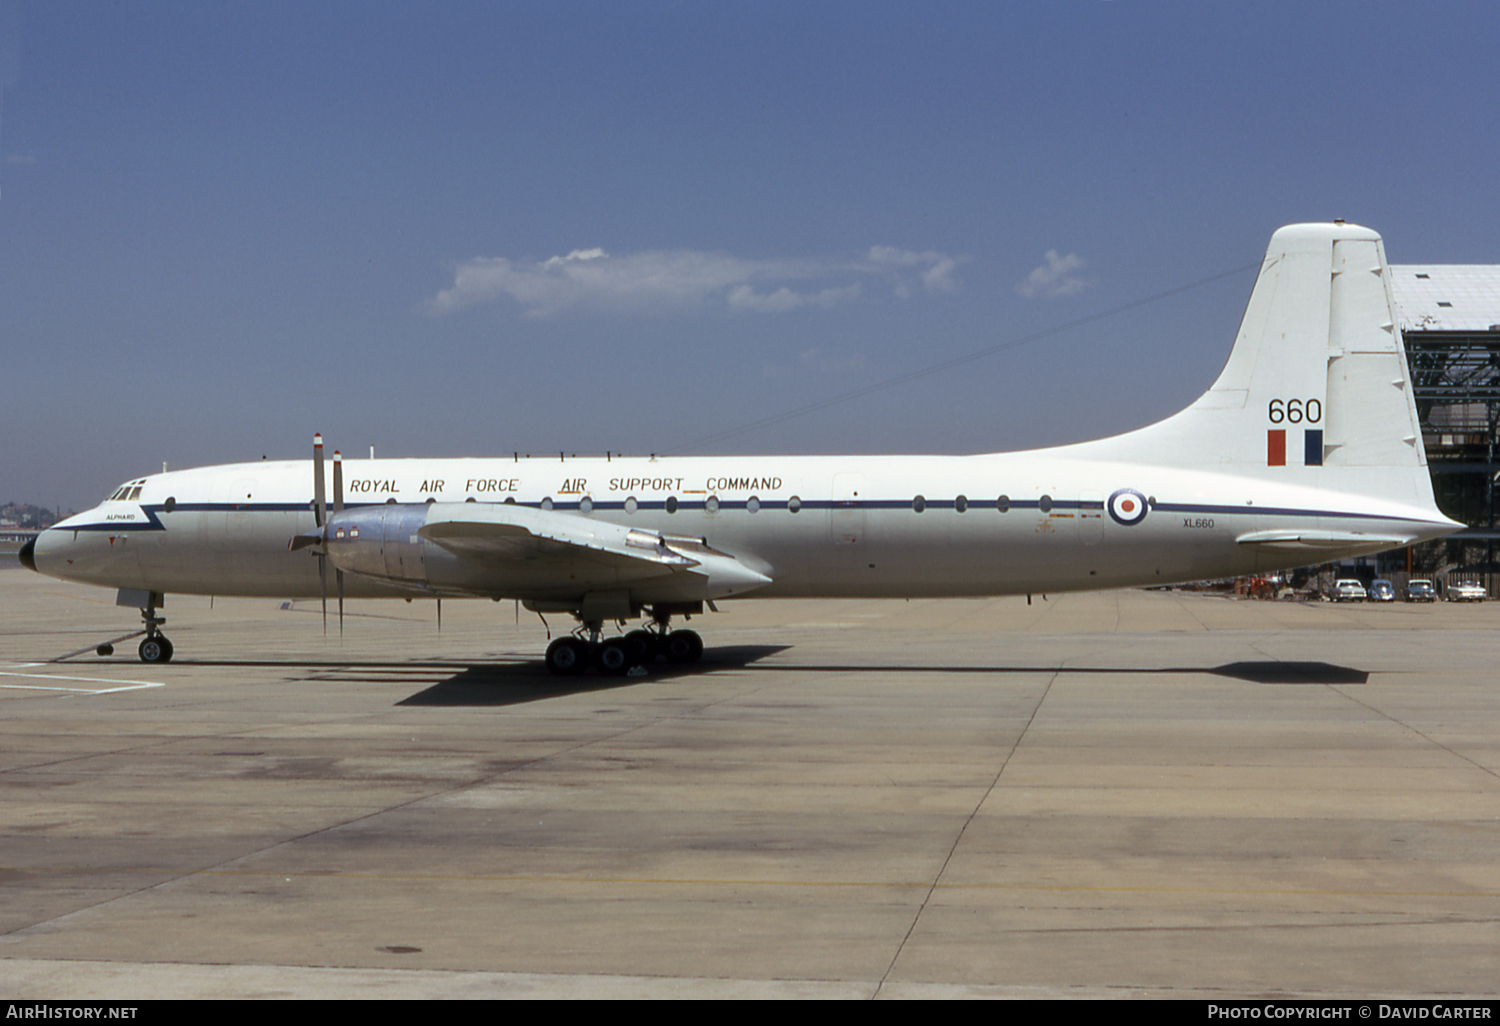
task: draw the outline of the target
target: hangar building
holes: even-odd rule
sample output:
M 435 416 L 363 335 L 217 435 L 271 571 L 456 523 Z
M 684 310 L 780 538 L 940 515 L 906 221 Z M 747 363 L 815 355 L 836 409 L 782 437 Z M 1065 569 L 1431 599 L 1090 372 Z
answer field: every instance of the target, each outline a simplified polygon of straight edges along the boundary
M 1446 514 L 1469 525 L 1467 529 L 1415 555 L 1430 562 L 1422 571 L 1479 576 L 1495 595 L 1497 524 L 1497 477 L 1500 473 L 1497 445 L 1500 440 L 1500 265 L 1392 265 L 1392 286 L 1438 504 Z

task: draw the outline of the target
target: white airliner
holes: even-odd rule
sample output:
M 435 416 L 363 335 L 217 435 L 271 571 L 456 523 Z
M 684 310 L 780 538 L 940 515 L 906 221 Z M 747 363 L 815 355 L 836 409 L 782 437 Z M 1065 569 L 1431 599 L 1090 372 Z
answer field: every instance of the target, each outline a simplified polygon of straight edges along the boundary
M 314 460 L 233 464 L 164 473 L 127 482 L 96 508 L 62 521 L 23 548 L 21 561 L 42 574 L 119 589 L 117 603 L 143 609 L 142 661 L 167 661 L 173 652 L 157 614 L 167 593 L 327 598 L 327 562 L 337 573 L 340 596 L 517 598 L 533 611 L 572 613 L 580 627 L 549 645 L 545 664 L 556 673 L 577 673 L 590 664 L 617 674 L 660 654 L 675 662 L 695 662 L 703 648 L 697 633 L 669 628 L 669 619 L 728 598 L 986 596 L 1152 585 L 1283 569 L 1406 545 L 1459 530 L 1434 501 L 1380 236 L 1367 228 L 1339 223 L 1285 226 L 1273 235 L 1228 364 L 1210 390 L 1184 411 L 1157 424 L 1108 439 L 1027 452 L 958 456 L 402 459 L 332 462 L 332 503 L 319 439 Z M 644 628 L 601 641 L 603 625 L 645 616 Z

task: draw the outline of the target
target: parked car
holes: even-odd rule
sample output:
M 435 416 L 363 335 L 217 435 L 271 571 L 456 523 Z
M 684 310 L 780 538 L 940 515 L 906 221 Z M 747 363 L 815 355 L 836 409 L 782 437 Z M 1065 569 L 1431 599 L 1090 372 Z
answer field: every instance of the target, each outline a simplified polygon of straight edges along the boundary
M 1487 597 L 1486 588 L 1474 582 L 1449 582 L 1445 590 L 1445 596 L 1448 601 L 1484 601 Z
M 1356 579 L 1338 579 L 1335 584 L 1332 597 L 1334 601 L 1364 601 L 1367 597 L 1366 591 L 1362 584 Z
M 1368 590 L 1368 600 L 1375 602 L 1393 602 L 1397 596 L 1393 583 L 1386 579 L 1375 579 Z
M 1432 581 L 1425 579 L 1413 579 L 1408 581 L 1404 588 L 1403 599 L 1407 602 L 1431 602 L 1436 600 L 1437 594 Z

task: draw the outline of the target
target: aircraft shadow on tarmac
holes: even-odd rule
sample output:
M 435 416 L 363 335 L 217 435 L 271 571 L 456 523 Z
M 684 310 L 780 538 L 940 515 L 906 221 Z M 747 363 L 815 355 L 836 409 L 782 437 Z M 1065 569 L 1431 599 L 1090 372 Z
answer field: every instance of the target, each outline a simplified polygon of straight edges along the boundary
M 1280 685 L 1338 685 L 1365 684 L 1368 672 L 1322 662 L 1246 661 L 1214 667 L 1169 667 L 1159 668 L 980 666 L 837 665 L 755 666 L 758 661 L 784 650 L 789 646 L 741 646 L 707 649 L 701 661 L 691 667 L 656 663 L 642 676 L 611 677 L 591 673 L 573 677 L 555 677 L 536 662 L 474 665 L 396 704 L 420 706 L 500 706 L 525 703 L 563 696 L 701 676 L 726 669 L 752 669 L 807 673 L 838 673 L 861 672 L 1003 674 L 1065 673 L 1092 676 L 1215 675 L 1257 684 Z
M 417 706 L 506 706 L 566 696 L 711 675 L 718 670 L 747 670 L 813 674 L 879 673 L 1003 675 L 1061 673 L 1099 678 L 1184 675 L 1211 675 L 1262 685 L 1361 685 L 1367 683 L 1369 672 L 1319 661 L 1241 661 L 1213 667 L 1151 667 L 984 665 L 844 664 L 757 664 L 791 646 L 746 645 L 707 648 L 697 664 L 679 665 L 658 661 L 639 676 L 606 676 L 591 671 L 574 677 L 553 676 L 538 659 L 479 662 L 444 660 L 385 661 L 181 660 L 174 665 L 287 667 L 294 665 L 308 671 L 307 680 L 422 685 L 444 674 L 452 674 L 395 704 Z
M 1259 684 L 1299 684 L 1332 685 L 1366 684 L 1369 672 L 1317 661 L 1305 662 L 1252 661 L 1231 663 L 1212 669 L 1210 673 Z
M 990 666 L 842 665 L 778 665 L 774 668 L 782 671 L 815 672 L 888 671 L 909 673 L 1006 674 L 1068 674 L 1105 677 L 1116 676 L 1215 675 L 1260 684 L 1326 685 L 1365 684 L 1370 676 L 1367 671 L 1316 661 L 1288 662 L 1270 660 L 1237 662 L 1214 667 L 1172 667 L 1044 666 Z
M 787 646 L 759 645 L 707 648 L 698 662 L 692 665 L 679 665 L 663 662 L 652 663 L 645 674 L 637 676 L 609 676 L 591 672 L 571 677 L 556 676 L 547 671 L 540 661 L 471 665 L 457 674 L 397 703 L 409 706 L 501 706 L 531 702 L 575 694 L 611 690 L 643 684 L 654 684 L 678 678 L 700 676 L 723 670 L 743 669 L 762 659 L 784 650 Z

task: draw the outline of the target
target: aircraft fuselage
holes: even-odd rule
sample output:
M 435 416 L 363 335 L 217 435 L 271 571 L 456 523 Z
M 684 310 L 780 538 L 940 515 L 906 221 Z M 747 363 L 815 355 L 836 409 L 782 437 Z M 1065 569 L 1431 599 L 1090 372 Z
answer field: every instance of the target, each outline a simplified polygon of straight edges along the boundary
M 1369 534 L 1370 551 L 1452 530 L 1428 511 L 1360 495 L 1187 469 L 1072 460 L 1056 449 L 1037 452 L 975 456 L 431 459 L 359 460 L 344 463 L 346 508 L 395 503 L 512 503 L 655 532 L 701 537 L 773 581 L 747 596 L 880 597 L 993 595 L 1155 584 L 1273 570 L 1319 561 L 1306 545 L 1281 549 L 1236 541 L 1262 532 Z M 47 531 L 34 551 L 38 570 L 70 580 L 159 592 L 307 597 L 320 594 L 317 561 L 287 542 L 315 528 L 307 460 L 225 465 L 153 475 L 130 500 L 108 501 Z M 467 578 L 446 550 L 418 538 L 406 583 L 350 574 L 348 595 L 464 594 L 500 598 L 548 597 L 559 590 L 555 579 L 528 581 L 523 568 L 511 570 L 504 585 Z

